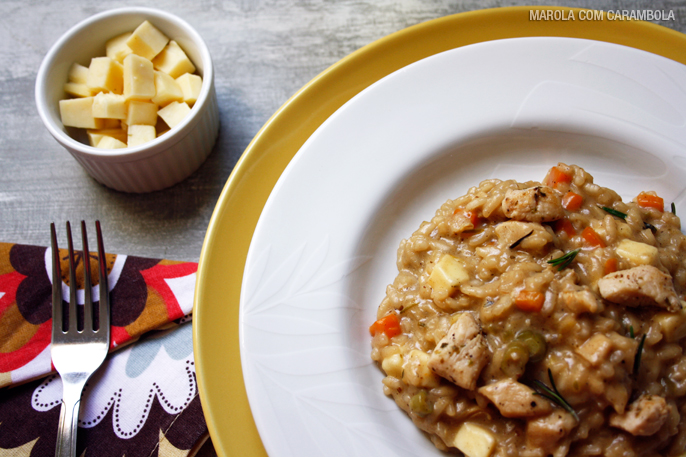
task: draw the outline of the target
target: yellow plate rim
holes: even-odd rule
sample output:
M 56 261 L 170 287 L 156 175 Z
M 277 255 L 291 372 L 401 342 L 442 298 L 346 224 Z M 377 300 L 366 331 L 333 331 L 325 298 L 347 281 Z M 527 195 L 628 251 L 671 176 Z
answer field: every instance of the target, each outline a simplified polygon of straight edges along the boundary
M 254 228 L 271 190 L 289 161 L 307 139 L 330 115 L 361 90 L 396 70 L 423 58 L 460 46 L 500 39 L 535 36 L 550 36 L 591 39 L 634 47 L 686 64 L 686 35 L 651 23 L 631 20 L 573 21 L 530 21 L 528 12 L 535 9 L 572 11 L 576 18 L 581 9 L 549 6 L 516 6 L 465 12 L 428 21 L 391 34 L 356 51 L 325 70 L 293 95 L 264 125 L 245 150 L 225 184 L 210 221 L 200 256 L 194 300 L 193 339 L 198 386 L 205 417 L 218 456 L 240 455 L 267 456 L 254 423 L 245 390 L 240 363 L 238 312 L 243 268 Z

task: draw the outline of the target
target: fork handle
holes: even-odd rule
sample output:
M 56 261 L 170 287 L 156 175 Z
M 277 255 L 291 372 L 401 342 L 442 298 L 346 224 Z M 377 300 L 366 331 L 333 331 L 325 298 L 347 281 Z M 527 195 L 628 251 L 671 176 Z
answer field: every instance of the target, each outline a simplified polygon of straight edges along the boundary
M 72 383 L 63 381 L 63 397 L 60 415 L 55 457 L 72 457 L 76 456 L 77 448 L 77 433 L 78 421 L 81 399 L 81 394 L 86 381 L 84 378 L 83 382 L 79 379 L 76 383 Z

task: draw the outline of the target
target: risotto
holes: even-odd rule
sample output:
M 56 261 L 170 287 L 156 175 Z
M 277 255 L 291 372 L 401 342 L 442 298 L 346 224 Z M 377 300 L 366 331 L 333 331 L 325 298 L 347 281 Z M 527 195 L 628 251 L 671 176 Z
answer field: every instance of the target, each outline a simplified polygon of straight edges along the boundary
M 592 176 L 579 167 L 560 163 L 550 170 L 542 183 L 486 180 L 461 197 L 444 203 L 432 218 L 399 245 L 397 257 L 398 275 L 388 288 L 372 327 L 372 357 L 384 371 L 383 389 L 439 449 L 474 457 L 621 456 L 682 456 L 686 451 L 686 422 L 679 419 L 686 411 L 686 312 L 683 308 L 686 289 L 686 238 L 680 230 L 680 220 L 654 192 L 640 192 L 632 202 L 623 202 L 617 193 L 594 183 Z

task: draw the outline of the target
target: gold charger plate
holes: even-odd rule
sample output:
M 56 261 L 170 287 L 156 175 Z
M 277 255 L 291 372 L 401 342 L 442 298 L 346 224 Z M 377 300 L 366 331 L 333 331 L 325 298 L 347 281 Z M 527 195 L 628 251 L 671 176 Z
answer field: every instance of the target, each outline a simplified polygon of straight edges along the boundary
M 195 293 L 193 335 L 197 377 L 204 414 L 218 456 L 267 456 L 253 420 L 244 385 L 240 361 L 238 312 L 243 269 L 253 232 L 267 198 L 285 167 L 306 140 L 333 112 L 366 87 L 393 72 L 420 59 L 451 49 L 479 42 L 517 37 L 550 36 L 592 39 L 624 45 L 651 52 L 686 64 L 686 35 L 651 23 L 636 21 L 608 20 L 580 21 L 578 9 L 555 7 L 507 7 L 462 13 L 433 20 L 402 30 L 365 46 L 324 71 L 296 93 L 270 118 L 248 146 L 228 179 L 212 215 L 201 253 Z M 530 21 L 530 9 L 574 10 L 576 21 Z

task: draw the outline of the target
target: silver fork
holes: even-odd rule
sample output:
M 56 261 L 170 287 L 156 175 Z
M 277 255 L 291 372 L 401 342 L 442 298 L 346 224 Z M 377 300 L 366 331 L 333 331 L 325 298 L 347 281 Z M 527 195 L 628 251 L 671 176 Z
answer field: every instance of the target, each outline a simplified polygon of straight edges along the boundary
M 52 272 L 52 305 L 53 317 L 51 355 L 53 364 L 61 377 L 63 385 L 63 400 L 61 408 L 55 457 L 72 457 L 76 455 L 77 428 L 81 397 L 84 386 L 90 377 L 102 364 L 108 352 L 110 337 L 110 309 L 107 276 L 107 270 L 100 223 L 96 221 L 99 273 L 99 303 L 97 316 L 94 312 L 91 289 L 91 275 L 86 228 L 86 224 L 82 220 L 81 225 L 83 246 L 84 286 L 83 329 L 78 328 L 75 263 L 70 224 L 66 223 L 70 272 L 69 277 L 69 300 L 66 320 L 62 290 L 60 260 L 54 223 L 51 224 Z

